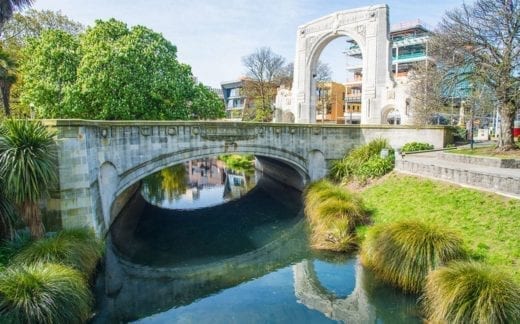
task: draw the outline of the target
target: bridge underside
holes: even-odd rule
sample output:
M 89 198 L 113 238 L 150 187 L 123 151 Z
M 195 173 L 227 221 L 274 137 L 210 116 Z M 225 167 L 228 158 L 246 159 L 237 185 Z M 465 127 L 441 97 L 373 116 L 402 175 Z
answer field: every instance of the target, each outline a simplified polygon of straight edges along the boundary
M 393 147 L 400 147 L 411 140 L 432 143 L 436 147 L 442 147 L 448 140 L 448 130 L 441 127 L 420 128 L 402 127 L 256 123 L 209 122 L 107 121 L 63 120 L 45 120 L 48 126 L 56 128 L 59 163 L 59 190 L 47 203 L 47 215 L 54 215 L 52 222 L 56 228 L 93 227 L 99 235 L 104 235 L 127 197 L 135 190 L 134 186 L 141 179 L 165 167 L 197 158 L 235 153 L 253 154 L 265 158 L 263 162 L 278 161 L 294 170 L 307 181 L 318 180 L 326 175 L 327 166 L 332 160 L 340 158 L 351 149 L 379 137 L 387 138 Z

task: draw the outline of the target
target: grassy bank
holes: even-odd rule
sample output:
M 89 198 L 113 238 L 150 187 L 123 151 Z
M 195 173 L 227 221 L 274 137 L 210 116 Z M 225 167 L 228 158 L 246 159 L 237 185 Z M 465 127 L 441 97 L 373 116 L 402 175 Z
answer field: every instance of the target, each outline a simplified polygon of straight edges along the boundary
M 520 150 L 516 150 L 503 152 L 496 150 L 495 146 L 487 146 L 485 147 L 477 147 L 473 149 L 467 148 L 461 148 L 454 150 L 447 151 L 448 153 L 459 154 L 490 157 L 510 159 L 520 159 Z M 517 142 L 517 146 L 519 145 Z
M 372 220 L 375 224 L 386 223 L 417 218 L 443 226 L 455 229 L 459 232 L 459 236 L 463 239 L 472 257 L 501 268 L 506 272 L 511 273 L 517 282 L 520 282 L 520 239 L 517 232 L 520 227 L 520 200 L 508 199 L 498 196 L 438 182 L 414 177 L 392 174 L 380 182 L 365 189 L 362 196 L 367 207 L 373 211 Z M 361 237 L 365 229 L 360 229 Z

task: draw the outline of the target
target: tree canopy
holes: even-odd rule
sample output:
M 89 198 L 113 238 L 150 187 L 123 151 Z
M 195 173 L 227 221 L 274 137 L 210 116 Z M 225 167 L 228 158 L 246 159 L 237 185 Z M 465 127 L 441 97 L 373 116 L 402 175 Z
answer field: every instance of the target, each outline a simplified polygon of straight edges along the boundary
M 464 71 L 464 76 L 474 88 L 479 89 L 484 87 L 493 91 L 498 104 L 501 121 L 501 126 L 499 146 L 502 150 L 515 149 L 514 140 L 512 136 L 513 121 L 517 110 L 520 105 L 520 52 L 520 2 L 516 0 L 478 0 L 471 5 L 463 4 L 461 8 L 447 12 L 441 23 L 437 32 L 432 39 L 431 53 L 445 69 L 455 71 Z
M 113 120 L 118 119 L 167 119 L 218 118 L 224 116 L 224 103 L 208 89 L 196 83 L 188 65 L 178 62 L 176 56 L 177 48 L 160 34 L 142 26 L 128 27 L 122 22 L 111 19 L 107 21 L 98 20 L 94 25 L 78 36 L 59 30 L 51 30 L 43 32 L 40 37 L 30 40 L 24 50 L 25 55 L 21 67 L 24 80 L 22 90 L 22 103 L 35 105 L 39 117 L 52 118 L 80 118 Z

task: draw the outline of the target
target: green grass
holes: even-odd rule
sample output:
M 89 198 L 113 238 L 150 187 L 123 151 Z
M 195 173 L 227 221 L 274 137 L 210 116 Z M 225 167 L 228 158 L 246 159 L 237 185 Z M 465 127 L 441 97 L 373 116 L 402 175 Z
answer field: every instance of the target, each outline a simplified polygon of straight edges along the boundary
M 459 154 L 490 157 L 510 159 L 520 159 L 520 150 L 504 152 L 496 150 L 495 146 L 489 146 L 485 147 L 477 147 L 473 149 L 467 148 L 461 148 L 454 150 L 447 151 L 448 153 Z
M 360 255 L 362 263 L 373 270 L 380 279 L 402 289 L 407 292 L 418 293 L 422 291 L 425 279 L 429 271 L 433 270 L 453 260 L 464 259 L 466 255 L 462 241 L 454 231 L 441 226 L 416 219 L 402 220 L 396 222 L 379 224 L 369 229 L 363 242 Z
M 56 236 L 35 241 L 20 251 L 13 259 L 13 263 L 18 264 L 27 264 L 49 262 L 54 263 L 58 263 L 73 267 L 83 273 L 87 278 L 92 275 L 102 254 L 102 244 L 95 236 L 92 230 L 85 229 L 70 229 L 59 232 Z
M 347 251 L 356 246 L 356 238 L 354 233 L 357 226 L 368 223 L 368 214 L 361 199 L 356 195 L 337 186 L 325 180 L 311 183 L 304 193 L 305 199 L 305 213 L 309 221 L 311 230 L 311 246 L 316 249 L 336 251 Z
M 84 323 L 90 317 L 93 298 L 83 275 L 78 271 L 63 265 L 55 264 L 44 264 L 36 263 L 31 265 L 11 266 L 0 274 L 0 317 L 2 323 L 54 323 Z
M 499 323 L 520 323 L 520 286 L 514 282 L 508 274 L 498 271 L 494 267 L 475 262 L 453 262 L 447 266 L 439 268 L 428 275 L 424 296 L 422 302 L 426 314 L 431 323 L 451 323 L 455 324 L 472 323 L 492 324 Z
M 465 243 L 470 256 L 502 269 L 506 272 L 511 273 L 516 281 L 520 283 L 520 200 L 508 199 L 503 197 L 430 180 L 413 177 L 392 174 L 382 182 L 365 189 L 362 196 L 367 207 L 372 210 L 372 220 L 375 224 L 379 224 L 411 219 L 419 219 L 445 227 L 456 229 L 460 234 Z M 360 228 L 358 234 L 362 237 L 366 232 L 366 228 Z

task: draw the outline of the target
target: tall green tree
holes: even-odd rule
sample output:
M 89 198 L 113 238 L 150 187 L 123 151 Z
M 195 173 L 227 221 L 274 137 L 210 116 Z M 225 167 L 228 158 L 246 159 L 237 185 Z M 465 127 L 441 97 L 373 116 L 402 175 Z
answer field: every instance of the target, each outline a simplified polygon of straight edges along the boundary
M 6 196 L 17 205 L 20 211 L 20 215 L 29 228 L 33 238 L 41 238 L 45 232 L 41 217 L 41 212 L 38 204 L 41 198 L 48 193 L 49 188 L 53 187 L 57 180 L 57 169 L 53 135 L 48 129 L 39 122 L 28 120 L 5 120 L 0 129 L 0 178 L 3 182 Z
M 191 117 L 190 119 L 217 119 L 225 117 L 225 106 L 223 100 L 220 99 L 217 94 L 207 87 L 200 83 L 195 86 L 195 95 L 190 107 Z
M 16 10 L 19 10 L 29 6 L 33 3 L 33 0 L 4 0 L 0 1 L 0 34 L 6 21 L 8 21 Z
M 27 45 L 23 50 L 23 60 L 20 68 L 24 81 L 22 87 L 21 101 L 26 105 L 34 105 L 38 116 L 49 118 L 63 118 L 72 113 L 67 108 L 73 109 L 75 108 L 66 105 L 69 94 L 72 87 L 75 83 L 77 78 L 77 68 L 80 61 L 79 48 L 79 42 L 76 37 L 68 33 L 58 30 L 47 30 L 42 33 L 41 37 L 29 40 Z
M 21 70 L 24 80 L 22 88 L 22 101 L 26 104 L 35 103 L 39 117 L 103 119 L 107 120 L 152 119 L 191 119 L 218 118 L 224 113 L 224 107 L 219 98 L 208 93 L 208 90 L 196 84 L 189 66 L 178 62 L 176 55 L 177 49 L 160 34 L 142 26 L 128 27 L 122 22 L 113 19 L 106 21 L 98 21 L 77 38 L 70 34 L 60 31 L 46 31 L 40 37 L 29 42 L 24 52 L 24 59 Z
M 4 115 L 9 116 L 11 112 L 10 107 L 10 93 L 12 85 L 16 82 L 15 63 L 8 53 L 6 52 L 0 47 L 0 93 L 2 97 L 2 102 L 4 109 Z
M 461 8 L 448 12 L 440 24 L 439 29 L 432 39 L 431 53 L 436 57 L 438 62 L 449 68 L 466 70 L 468 79 L 471 84 L 481 83 L 488 89 L 492 90 L 498 103 L 501 120 L 501 126 L 499 146 L 499 150 L 508 150 L 516 148 L 512 134 L 513 124 L 516 112 L 520 104 L 520 49 L 520 0 L 478 0 L 472 4 L 463 4 Z

